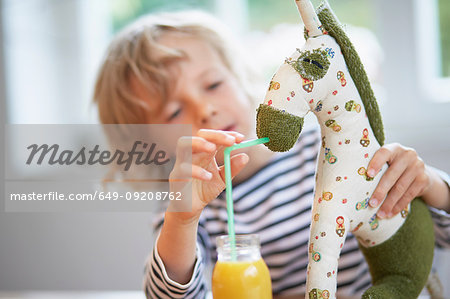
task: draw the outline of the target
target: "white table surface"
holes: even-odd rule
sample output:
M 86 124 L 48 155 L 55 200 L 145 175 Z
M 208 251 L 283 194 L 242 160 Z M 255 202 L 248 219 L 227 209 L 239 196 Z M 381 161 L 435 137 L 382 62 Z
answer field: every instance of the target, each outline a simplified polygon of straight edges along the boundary
M 78 292 L 58 291 L 50 292 L 40 291 L 18 292 L 0 292 L 0 299 L 146 299 L 144 293 L 141 291 L 115 291 L 107 292 L 101 291 L 97 292 L 93 291 L 87 292 Z M 420 295 L 418 299 L 427 299 L 431 297 L 425 296 Z M 299 297 L 284 297 L 287 299 L 294 299 Z M 212 295 L 209 293 L 207 299 L 212 299 Z M 337 299 L 347 299 L 341 297 Z M 353 298 L 347 298 L 350 299 L 356 299 L 357 297 Z
M 143 291 L 113 291 L 109 292 L 101 291 L 96 292 L 94 291 L 85 292 L 53 291 L 27 291 L 25 292 L 0 292 L 0 298 L 3 299 L 146 299 Z

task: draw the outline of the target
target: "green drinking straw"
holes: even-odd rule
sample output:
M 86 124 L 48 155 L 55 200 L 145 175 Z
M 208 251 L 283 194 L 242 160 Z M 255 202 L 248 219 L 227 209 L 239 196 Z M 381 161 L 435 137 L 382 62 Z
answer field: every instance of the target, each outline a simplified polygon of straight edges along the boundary
M 232 182 L 230 164 L 230 155 L 233 150 L 265 143 L 269 141 L 269 137 L 263 137 L 265 138 L 256 139 L 242 142 L 229 147 L 225 148 L 224 153 L 225 180 L 226 186 L 226 202 L 227 206 L 228 228 L 228 232 L 230 241 L 231 253 L 232 260 L 235 261 L 236 257 L 235 247 L 236 245 L 234 225 L 234 215 L 232 195 Z

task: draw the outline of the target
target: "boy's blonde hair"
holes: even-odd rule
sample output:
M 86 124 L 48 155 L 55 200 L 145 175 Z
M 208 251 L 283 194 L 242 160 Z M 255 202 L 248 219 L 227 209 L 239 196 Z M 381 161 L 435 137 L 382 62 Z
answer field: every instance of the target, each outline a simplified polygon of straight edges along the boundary
M 114 38 L 109 47 L 103 64 L 100 69 L 95 87 L 94 100 L 98 105 L 100 121 L 105 124 L 139 124 L 146 123 L 149 109 L 148 104 L 134 94 L 130 85 L 130 78 L 134 77 L 150 91 L 162 99 L 166 98 L 172 82 L 166 67 L 168 63 L 184 57 L 182 52 L 159 44 L 158 39 L 167 32 L 176 32 L 205 41 L 218 53 L 224 64 L 236 77 L 250 99 L 255 95 L 252 89 L 254 85 L 251 81 L 249 64 L 236 49 L 236 45 L 223 25 L 213 17 L 205 12 L 195 11 L 183 11 L 181 12 L 161 13 L 144 17 L 136 21 L 124 29 Z

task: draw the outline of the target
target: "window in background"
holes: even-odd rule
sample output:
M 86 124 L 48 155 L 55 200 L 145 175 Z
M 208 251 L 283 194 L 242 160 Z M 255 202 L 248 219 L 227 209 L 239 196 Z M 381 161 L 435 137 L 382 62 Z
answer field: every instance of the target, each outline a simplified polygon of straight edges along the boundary
M 450 1 L 446 0 L 414 0 L 414 10 L 415 34 L 413 37 L 416 41 L 415 47 L 417 48 L 416 54 L 417 68 L 417 72 L 419 79 L 418 86 L 425 100 L 444 103 L 450 103 L 450 30 Z
M 248 0 L 248 8 L 249 13 L 250 29 L 267 30 L 271 28 L 275 25 L 281 22 L 294 24 L 299 22 L 299 14 L 293 1 L 254 0 Z M 373 11 L 372 2 L 368 0 L 329 0 L 330 5 L 338 16 L 341 22 L 344 23 L 368 28 L 373 30 L 375 26 L 375 21 L 372 12 Z M 321 1 L 312 0 L 314 6 L 317 8 Z
M 9 123 L 30 124 L 67 124 L 90 123 L 96 121 L 96 114 L 92 104 L 92 89 L 99 62 L 107 45 L 109 32 L 109 15 L 105 15 L 108 0 L 38 0 L 26 1 L 2 0 L 0 12 L 4 21 L 1 25 L 4 35 L 2 44 L 4 55 L 4 72 L 8 119 Z
M 450 30 L 449 32 L 450 24 L 450 0 L 439 0 L 438 2 L 439 22 L 440 38 L 441 66 L 440 75 L 443 77 L 450 77 Z
M 231 1 L 234 5 L 221 5 L 222 0 L 209 1 L 207 0 L 186 0 L 181 2 L 176 0 L 156 0 L 152 1 L 140 0 L 112 0 L 110 6 L 114 31 L 118 30 L 131 21 L 147 13 L 165 10 L 176 10 L 192 8 L 197 9 L 203 9 L 214 13 L 219 8 L 235 6 L 237 2 L 248 11 L 248 22 L 250 30 L 261 30 L 265 31 L 269 30 L 274 26 L 280 23 L 290 23 L 295 24 L 299 22 L 299 15 L 297 10 L 293 1 L 253 0 L 249 0 Z M 329 0 L 330 4 L 343 23 L 364 27 L 374 30 L 376 24 L 372 14 L 373 8 L 372 2 L 368 0 Z M 314 6 L 317 7 L 320 2 L 313 0 Z
M 247 0 L 248 6 L 248 20 L 250 35 L 244 42 L 247 44 L 246 48 L 251 50 L 253 63 L 261 69 L 261 73 L 267 82 L 276 70 L 282 61 L 296 49 L 301 47 L 303 43 L 303 25 L 298 11 L 294 1 L 252 0 Z M 379 65 L 382 58 L 382 51 L 376 36 L 375 31 L 377 24 L 375 18 L 373 1 L 367 0 L 329 0 L 330 5 L 340 20 L 358 51 L 373 83 L 378 80 Z M 320 4 L 321 0 L 312 0 L 313 6 L 317 8 Z
M 210 11 L 214 8 L 214 1 L 202 0 L 186 0 L 182 1 L 176 0 L 155 0 L 151 1 L 145 0 L 112 0 L 110 5 L 113 26 L 113 30 L 116 32 L 132 21 L 147 13 L 165 10 L 197 9 L 204 9 Z

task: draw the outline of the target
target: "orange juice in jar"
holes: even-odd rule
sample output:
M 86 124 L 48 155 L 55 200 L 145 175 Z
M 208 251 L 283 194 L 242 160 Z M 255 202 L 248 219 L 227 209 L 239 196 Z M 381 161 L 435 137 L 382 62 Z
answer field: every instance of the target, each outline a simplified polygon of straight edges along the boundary
M 259 236 L 255 234 L 250 235 L 237 235 L 235 249 L 233 252 L 230 242 L 229 236 L 221 236 L 217 238 L 217 244 L 218 260 L 214 268 L 212 280 L 212 291 L 214 299 L 272 299 L 271 281 L 268 269 L 260 254 Z

